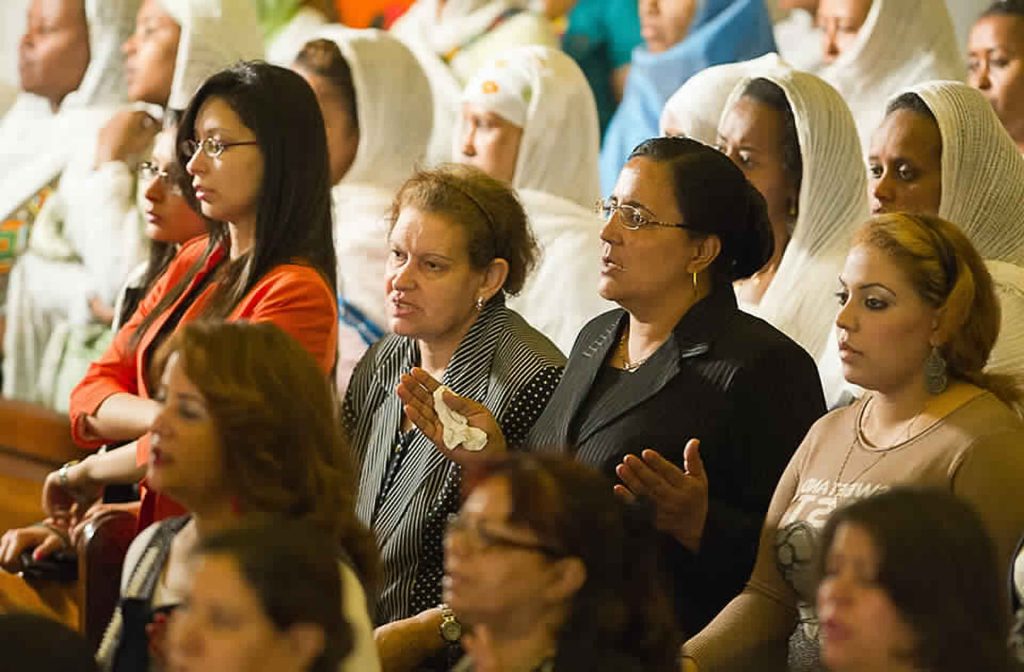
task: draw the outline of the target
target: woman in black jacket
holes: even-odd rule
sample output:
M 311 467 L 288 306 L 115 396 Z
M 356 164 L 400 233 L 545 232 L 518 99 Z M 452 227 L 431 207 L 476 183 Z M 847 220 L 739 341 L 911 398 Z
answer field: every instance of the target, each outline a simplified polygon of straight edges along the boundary
M 635 148 L 610 198 L 600 205 L 606 223 L 601 233 L 604 251 L 600 293 L 622 307 L 593 319 L 579 334 L 560 384 L 525 443 L 530 450 L 568 453 L 620 481 L 615 490 L 626 499 L 641 497 L 653 500 L 662 533 L 663 561 L 673 577 L 677 612 L 687 633 L 696 632 L 742 589 L 752 567 L 762 521 L 777 480 L 809 427 L 825 410 L 819 378 L 811 357 L 777 329 L 737 308 L 731 282 L 754 274 L 768 261 L 773 244 L 764 200 L 726 156 L 696 141 L 656 137 Z M 404 378 L 401 393 L 411 415 L 428 436 L 439 437 L 440 428 L 428 397 L 437 384 L 419 370 Z M 489 432 L 488 453 L 504 450 L 504 440 L 481 406 L 466 411 L 470 424 Z

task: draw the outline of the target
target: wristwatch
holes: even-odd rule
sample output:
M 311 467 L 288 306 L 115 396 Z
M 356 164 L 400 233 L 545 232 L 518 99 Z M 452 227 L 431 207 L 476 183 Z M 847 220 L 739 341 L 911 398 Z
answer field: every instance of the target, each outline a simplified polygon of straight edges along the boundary
M 446 603 L 439 604 L 442 616 L 442 621 L 439 628 L 440 637 L 448 644 L 457 644 L 460 640 L 463 633 L 463 629 L 461 624 L 450 607 Z

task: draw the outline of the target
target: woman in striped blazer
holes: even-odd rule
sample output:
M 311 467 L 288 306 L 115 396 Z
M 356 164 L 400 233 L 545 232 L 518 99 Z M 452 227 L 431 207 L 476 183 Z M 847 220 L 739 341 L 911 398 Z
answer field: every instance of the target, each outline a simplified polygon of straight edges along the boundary
M 553 343 L 505 306 L 504 296 L 520 291 L 536 257 L 536 245 L 521 206 L 510 188 L 474 168 L 453 165 L 415 174 L 400 190 L 392 211 L 386 279 L 389 334 L 371 347 L 356 368 L 345 399 L 344 414 L 351 445 L 361 465 L 357 514 L 375 532 L 382 555 L 383 575 L 377 607 L 378 637 L 386 668 L 420 666 L 420 657 L 446 648 L 439 629 L 445 618 L 440 606 L 444 527 L 448 516 L 458 510 L 462 466 L 469 451 L 438 449 L 412 422 L 395 391 L 403 376 L 418 366 L 459 395 L 485 405 L 508 437 L 523 441 L 560 380 L 566 358 Z

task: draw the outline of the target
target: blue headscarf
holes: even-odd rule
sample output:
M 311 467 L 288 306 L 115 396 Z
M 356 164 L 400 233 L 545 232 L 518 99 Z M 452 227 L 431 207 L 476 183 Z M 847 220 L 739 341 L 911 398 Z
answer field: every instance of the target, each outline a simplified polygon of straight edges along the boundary
M 752 59 L 776 50 L 771 20 L 763 0 L 700 0 L 701 4 L 688 35 L 680 42 L 663 53 L 652 54 L 643 44 L 635 49 L 623 99 L 610 123 L 604 139 L 600 161 L 602 193 L 610 194 L 628 155 L 642 141 L 659 135 L 659 121 L 663 106 L 671 95 L 694 74 L 710 66 Z

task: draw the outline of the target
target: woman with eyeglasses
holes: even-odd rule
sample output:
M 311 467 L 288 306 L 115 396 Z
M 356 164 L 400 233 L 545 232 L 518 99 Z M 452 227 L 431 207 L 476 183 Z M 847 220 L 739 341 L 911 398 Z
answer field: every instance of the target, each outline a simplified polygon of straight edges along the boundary
M 148 453 L 148 431 L 159 409 L 144 372 L 154 350 L 181 325 L 198 318 L 273 322 L 297 339 L 314 357 L 326 376 L 332 371 L 336 355 L 337 321 L 334 256 L 325 132 L 319 106 L 308 84 L 292 71 L 258 62 L 239 64 L 208 79 L 194 96 L 178 129 L 178 162 L 186 167 L 201 213 L 212 222 L 210 233 L 186 244 L 114 339 L 108 351 L 92 365 L 71 396 L 72 433 L 78 444 L 89 448 L 114 441 L 131 443 L 51 473 L 44 484 L 44 504 L 49 514 L 69 510 L 73 503 L 92 501 L 103 484 L 137 482 Z M 176 504 L 145 491 L 140 516 L 141 526 L 181 510 Z
M 753 564 L 760 527 L 777 480 L 806 431 L 825 409 L 816 369 L 809 355 L 774 327 L 737 309 L 732 283 L 761 269 L 772 252 L 771 231 L 764 200 L 728 157 L 697 141 L 679 138 L 655 138 L 634 149 L 604 209 L 601 294 L 621 307 L 594 319 L 579 333 L 561 382 L 524 445 L 529 449 L 569 454 L 619 482 L 614 489 L 626 500 L 651 499 L 656 504 L 662 559 L 674 575 L 674 605 L 687 632 L 695 632 L 741 590 Z M 441 441 L 441 427 L 429 401 L 437 382 L 418 369 L 404 379 L 400 391 L 408 413 L 434 442 Z M 486 410 L 466 400 L 469 423 L 486 431 L 489 452 L 501 452 L 506 443 Z
M 449 518 L 445 538 L 444 597 L 447 609 L 466 626 L 465 647 L 469 654 L 454 668 L 459 671 L 584 670 L 599 672 L 666 672 L 677 669 L 678 636 L 663 583 L 654 530 L 648 516 L 621 504 L 598 473 L 568 459 L 517 453 L 482 465 L 468 475 L 470 489 L 459 513 Z

